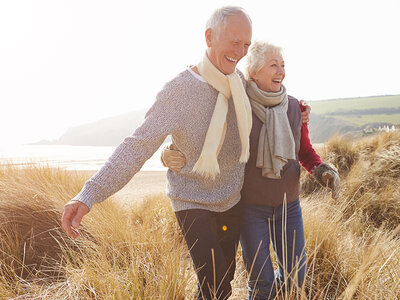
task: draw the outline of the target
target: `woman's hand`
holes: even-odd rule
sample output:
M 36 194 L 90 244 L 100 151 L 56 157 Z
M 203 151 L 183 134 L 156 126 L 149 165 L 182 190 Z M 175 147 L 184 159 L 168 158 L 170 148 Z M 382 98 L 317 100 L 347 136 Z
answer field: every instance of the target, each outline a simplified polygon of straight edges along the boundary
M 325 186 L 327 186 L 331 189 L 332 193 L 332 197 L 333 199 L 337 199 L 339 195 L 340 189 L 340 180 L 337 172 L 333 170 L 326 170 L 322 175 L 322 180 Z
M 184 167 L 186 163 L 186 159 L 182 152 L 181 152 L 175 148 L 173 144 L 172 144 L 165 146 L 161 154 L 161 161 L 165 167 L 166 167 L 173 171 L 178 172 Z
M 316 167 L 315 167 L 312 173 L 317 180 L 321 185 L 326 187 L 326 186 L 330 188 L 332 192 L 332 198 L 337 199 L 339 195 L 340 191 L 340 180 L 337 169 L 333 166 L 327 163 L 323 163 Z

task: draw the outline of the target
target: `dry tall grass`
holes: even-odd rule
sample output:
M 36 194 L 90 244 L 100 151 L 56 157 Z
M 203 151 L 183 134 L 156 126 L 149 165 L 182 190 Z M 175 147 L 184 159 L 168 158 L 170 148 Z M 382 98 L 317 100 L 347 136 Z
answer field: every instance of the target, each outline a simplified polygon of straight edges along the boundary
M 0 276 L 0 299 L 22 295 L 27 299 L 36 297 L 50 299 L 148 299 L 161 296 L 165 299 L 184 299 L 189 280 L 193 280 L 190 273 L 190 261 L 166 197 L 152 197 L 143 203 L 125 207 L 112 199 L 97 207 L 85 219 L 82 231 L 82 237 L 77 241 L 70 240 L 62 231 L 59 222 L 63 205 L 80 190 L 86 178 L 77 173 L 43 167 L 33 167 L 20 169 L 7 166 L 0 170 Z
M 192 296 L 196 288 L 196 282 L 189 255 L 179 231 L 168 200 L 165 196 L 151 197 L 140 203 L 124 206 L 114 198 L 94 207 L 92 212 L 84 219 L 81 237 L 76 242 L 70 239 L 61 231 L 59 222 L 63 205 L 79 191 L 86 178 L 80 173 L 42 167 L 17 168 L 12 166 L 2 166 L 0 173 L 0 300 L 22 296 L 26 299 L 184 299 Z M 339 200 L 334 200 L 309 177 L 301 178 L 305 187 L 302 203 L 306 236 L 307 264 L 307 275 L 305 285 L 300 293 L 294 292 L 290 295 L 280 295 L 281 299 L 400 299 L 400 236 L 399 232 L 400 214 L 400 134 L 395 132 L 352 141 L 337 137 L 329 142 L 321 151 L 324 159 L 336 165 L 341 172 L 342 194 Z M 235 278 L 233 299 L 245 299 L 246 274 L 238 252 L 238 266 Z
M 342 192 L 340 199 L 334 200 L 324 194 L 325 192 L 310 176 L 304 176 L 302 180 L 308 197 L 302 203 L 306 232 L 309 271 L 306 286 L 307 290 L 314 290 L 311 294 L 327 299 L 400 299 L 400 241 L 399 237 L 400 213 L 400 132 L 384 133 L 353 141 L 337 137 L 330 140 L 321 151 L 323 159 L 337 165 L 341 176 Z

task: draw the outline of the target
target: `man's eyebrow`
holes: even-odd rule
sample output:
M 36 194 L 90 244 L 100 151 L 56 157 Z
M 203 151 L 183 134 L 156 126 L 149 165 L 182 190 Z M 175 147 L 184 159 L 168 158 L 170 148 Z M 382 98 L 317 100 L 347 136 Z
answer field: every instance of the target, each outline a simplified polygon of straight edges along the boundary
M 241 39 L 235 37 L 235 38 L 232 39 L 233 42 L 240 42 L 243 40 L 239 40 Z M 251 42 L 252 41 L 248 41 L 243 43 L 248 44 L 249 44 L 250 46 Z

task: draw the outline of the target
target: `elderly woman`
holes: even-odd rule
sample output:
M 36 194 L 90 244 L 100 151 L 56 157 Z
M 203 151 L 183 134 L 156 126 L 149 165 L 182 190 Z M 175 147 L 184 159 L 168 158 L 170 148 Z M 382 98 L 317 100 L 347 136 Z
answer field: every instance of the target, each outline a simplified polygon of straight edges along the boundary
M 301 112 L 303 108 L 297 99 L 287 95 L 286 88 L 282 84 L 285 77 L 285 67 L 281 48 L 265 42 L 254 42 L 249 50 L 246 74 L 248 82 L 246 90 L 251 103 L 253 114 L 253 122 L 250 138 L 250 157 L 246 165 L 243 187 L 241 193 L 242 201 L 241 243 L 244 262 L 249 275 L 248 286 L 248 299 L 273 299 L 279 289 L 288 290 L 292 285 L 301 286 L 304 280 L 306 269 L 305 241 L 302 214 L 299 198 L 300 190 L 300 164 L 322 184 L 331 188 L 333 197 L 337 197 L 339 190 L 339 177 L 335 168 L 323 162 L 311 145 L 307 123 L 302 123 Z M 184 164 L 184 158 L 176 151 L 166 150 L 162 155 L 164 163 L 177 169 Z M 270 240 L 275 251 L 278 268 L 274 271 L 270 251 Z

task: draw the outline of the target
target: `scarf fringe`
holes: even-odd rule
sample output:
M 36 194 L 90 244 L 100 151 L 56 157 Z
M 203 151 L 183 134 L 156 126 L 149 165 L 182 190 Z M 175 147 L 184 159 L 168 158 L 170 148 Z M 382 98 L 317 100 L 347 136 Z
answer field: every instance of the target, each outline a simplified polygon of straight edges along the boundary
M 244 151 L 243 150 L 240 156 L 239 161 L 241 163 L 247 163 L 248 160 L 250 155 L 249 146 L 249 144 Z
M 220 172 L 219 165 L 217 159 L 215 155 L 202 155 L 198 160 L 194 166 L 192 170 L 192 172 L 196 173 L 205 178 L 215 179 L 215 178 Z

